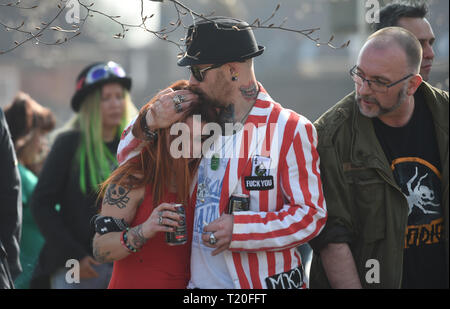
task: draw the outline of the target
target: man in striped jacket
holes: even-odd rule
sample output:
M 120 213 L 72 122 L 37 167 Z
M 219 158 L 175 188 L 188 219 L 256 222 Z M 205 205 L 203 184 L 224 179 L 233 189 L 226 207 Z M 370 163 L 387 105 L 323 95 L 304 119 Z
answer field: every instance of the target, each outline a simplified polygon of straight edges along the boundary
M 148 110 L 142 111 L 138 117 L 123 134 L 118 153 L 119 164 L 140 153 L 140 140 L 130 133 L 133 125 L 140 128 L 148 139 L 157 137 L 157 128 L 166 128 L 183 117 L 183 111 L 201 96 L 220 110 L 218 126 L 211 128 L 225 128 L 225 135 L 221 134 L 205 147 L 206 140 L 202 148 L 203 155 L 198 171 L 194 225 L 192 240 L 191 273 L 190 288 L 306 288 L 307 284 L 300 256 L 295 247 L 307 242 L 318 235 L 325 224 L 327 215 L 320 177 L 316 132 L 311 122 L 304 117 L 284 108 L 273 100 L 255 77 L 252 58 L 261 55 L 265 48 L 258 45 L 248 24 L 235 19 L 218 17 L 199 21 L 189 28 L 186 39 L 188 51 L 177 63 L 181 66 L 190 66 L 191 74 L 189 82 L 191 90 L 174 91 L 169 88 L 161 92 L 159 98 Z M 229 203 L 235 194 L 247 194 L 249 202 L 249 210 L 228 212 Z M 243 128 L 227 133 L 227 124 L 235 125 L 239 123 L 245 124 Z

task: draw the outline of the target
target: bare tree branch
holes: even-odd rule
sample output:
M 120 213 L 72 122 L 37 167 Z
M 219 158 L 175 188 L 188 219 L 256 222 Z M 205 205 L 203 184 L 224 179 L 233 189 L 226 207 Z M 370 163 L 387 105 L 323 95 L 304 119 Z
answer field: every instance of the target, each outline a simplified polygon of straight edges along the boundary
M 34 33 L 31 31 L 21 30 L 25 23 L 24 20 L 20 26 L 14 27 L 10 27 L 1 22 L 0 23 L 7 31 L 13 30 L 24 34 L 27 36 L 25 39 L 19 42 L 15 41 L 15 45 L 6 50 L 0 50 L 0 55 L 6 53 L 10 52 L 14 50 L 20 46 L 32 40 L 36 40 L 36 43 L 40 43 L 46 45 L 57 45 L 62 44 L 75 37 L 81 33 L 75 33 L 72 37 L 62 40 L 58 39 L 57 41 L 53 42 L 46 42 L 39 39 L 47 29 L 63 32 L 69 32 L 57 26 L 50 27 L 53 23 L 61 14 L 65 10 L 66 6 L 58 4 L 58 11 L 56 15 L 47 23 L 45 22 L 41 22 L 42 27 L 36 26 L 34 29 L 38 31 Z M 39 6 L 34 6 L 29 8 L 19 7 L 20 0 L 13 5 L 3 5 L 6 6 L 15 7 L 21 9 L 34 9 Z
M 140 21 L 135 24 L 125 23 L 121 21 L 121 16 L 113 15 L 108 14 L 100 10 L 93 8 L 94 2 L 87 4 L 80 0 L 58 0 L 57 9 L 56 13 L 49 22 L 41 22 L 41 25 L 35 26 L 33 30 L 24 30 L 25 20 L 18 26 L 8 25 L 0 21 L 0 25 L 6 30 L 23 34 L 25 38 L 19 41 L 15 41 L 14 45 L 4 50 L 0 50 L 0 55 L 6 53 L 10 52 L 30 41 L 35 41 L 36 44 L 55 45 L 63 44 L 81 34 L 84 26 L 89 18 L 93 18 L 95 15 L 104 17 L 114 24 L 119 26 L 121 31 L 112 35 L 114 39 L 122 39 L 126 37 L 127 32 L 131 29 L 141 29 L 159 39 L 170 43 L 176 46 L 180 51 L 179 57 L 186 56 L 186 47 L 192 38 L 171 38 L 172 34 L 181 28 L 188 29 L 185 19 L 189 20 L 189 25 L 194 25 L 194 33 L 197 20 L 205 20 L 213 22 L 218 28 L 221 26 L 210 19 L 215 13 L 205 14 L 197 12 L 192 9 L 178 0 L 164 0 L 172 4 L 177 18 L 161 29 L 155 30 L 149 29 L 146 22 L 154 16 L 153 14 L 149 16 L 145 15 L 144 8 L 144 0 L 140 0 Z M 270 16 L 266 18 L 261 22 L 260 18 L 256 18 L 254 22 L 249 25 L 252 29 L 267 29 L 290 32 L 301 35 L 315 43 L 318 46 L 325 45 L 334 49 L 347 47 L 351 41 L 346 42 L 339 47 L 334 46 L 332 43 L 334 35 L 326 42 L 321 42 L 319 37 L 315 37 L 321 28 L 299 29 L 286 27 L 287 17 L 278 26 L 273 21 L 279 10 L 281 5 L 277 4 Z M 72 26 L 74 29 L 64 29 L 60 26 L 54 24 L 63 11 L 67 9 L 68 2 L 76 2 L 84 11 L 84 17 L 80 17 L 79 23 Z M 18 1 L 5 4 L 0 4 L 0 7 L 9 8 L 13 8 L 21 10 L 31 10 L 36 9 L 38 5 L 28 7 L 20 5 L 22 0 L 16 0 Z M 54 31 L 65 35 L 64 38 L 60 38 L 53 42 L 44 41 L 40 38 L 48 31 Z M 145 1 L 162 2 L 162 0 L 147 0 Z M 238 31 L 241 29 L 226 29 L 227 30 Z M 187 55 L 195 58 L 197 55 Z
M 38 7 L 38 5 L 35 5 L 31 7 L 23 7 L 18 5 L 22 2 L 19 0 L 15 3 L 14 3 L 0 4 L 0 6 L 9 7 L 14 7 L 20 9 L 25 9 L 23 10 L 30 9 L 34 9 Z

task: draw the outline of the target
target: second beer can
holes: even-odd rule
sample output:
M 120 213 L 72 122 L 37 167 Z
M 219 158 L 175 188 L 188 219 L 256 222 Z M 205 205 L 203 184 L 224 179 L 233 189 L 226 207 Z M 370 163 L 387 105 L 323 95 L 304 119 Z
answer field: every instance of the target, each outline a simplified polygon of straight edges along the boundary
M 182 204 L 175 204 L 176 210 L 176 211 L 179 215 L 183 217 L 182 221 L 183 225 L 176 228 L 175 232 L 166 232 L 166 242 L 167 244 L 172 246 L 185 244 L 187 241 L 187 234 L 186 221 L 184 205 Z
M 248 211 L 249 209 L 249 195 L 245 194 L 238 193 L 234 193 L 230 198 L 228 206 L 228 214 L 231 214 L 235 212 L 242 211 Z

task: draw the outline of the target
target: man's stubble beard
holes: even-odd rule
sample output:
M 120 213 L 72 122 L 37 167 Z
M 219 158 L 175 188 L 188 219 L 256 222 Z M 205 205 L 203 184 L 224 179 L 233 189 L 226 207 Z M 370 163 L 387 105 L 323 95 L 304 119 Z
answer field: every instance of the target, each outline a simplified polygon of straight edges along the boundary
M 373 118 L 381 116 L 391 112 L 399 108 L 405 100 L 407 96 L 407 84 L 405 84 L 402 89 L 399 93 L 398 95 L 396 104 L 389 108 L 386 108 L 382 107 L 378 100 L 373 97 L 369 96 L 362 96 L 355 93 L 355 97 L 360 113 L 365 116 L 369 118 Z M 363 111 L 361 105 L 361 100 L 364 100 L 371 103 L 375 104 L 378 108 L 378 112 L 375 114 L 368 114 Z

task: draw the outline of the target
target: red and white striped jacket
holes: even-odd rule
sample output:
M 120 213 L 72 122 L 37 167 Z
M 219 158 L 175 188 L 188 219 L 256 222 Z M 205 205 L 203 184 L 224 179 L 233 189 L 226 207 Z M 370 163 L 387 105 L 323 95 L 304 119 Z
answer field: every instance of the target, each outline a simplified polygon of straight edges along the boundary
M 236 193 L 244 193 L 250 195 L 250 211 L 234 213 L 234 222 L 232 239 L 229 249 L 224 253 L 228 269 L 236 288 L 307 288 L 306 278 L 299 270 L 303 265 L 296 247 L 307 242 L 318 235 L 324 226 L 327 218 L 326 206 L 323 194 L 319 168 L 319 158 L 317 150 L 317 135 L 314 127 L 309 120 L 273 101 L 261 84 L 260 91 L 245 124 L 245 130 L 238 131 L 236 140 L 240 146 L 239 155 L 230 159 L 225 172 L 220 201 L 220 213 L 225 213 L 231 194 Z M 252 160 L 254 156 L 270 157 L 271 162 L 269 175 L 273 177 L 273 190 L 247 190 L 244 179 L 252 174 Z M 118 157 L 120 164 L 139 153 L 139 141 L 131 135 L 129 129 L 124 132 L 118 151 Z

